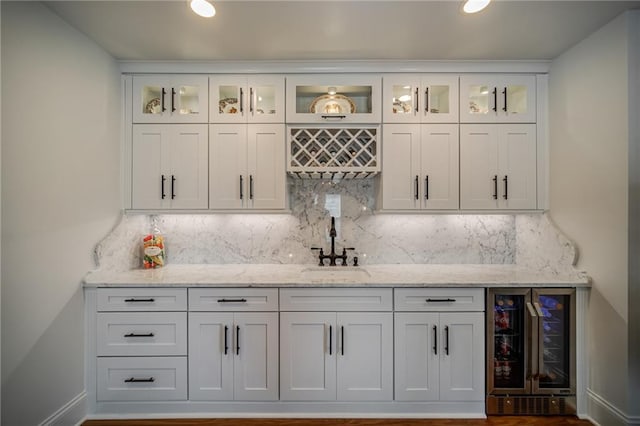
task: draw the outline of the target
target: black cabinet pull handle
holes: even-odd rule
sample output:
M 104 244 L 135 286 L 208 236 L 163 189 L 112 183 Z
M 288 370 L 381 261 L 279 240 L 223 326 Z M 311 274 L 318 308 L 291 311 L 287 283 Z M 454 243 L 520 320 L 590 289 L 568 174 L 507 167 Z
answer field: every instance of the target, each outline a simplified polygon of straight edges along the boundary
M 417 174 L 415 177 L 414 185 L 415 189 L 414 194 L 415 200 L 418 200 L 419 198 L 419 177 Z
M 162 112 L 164 112 L 166 111 L 165 102 L 166 91 L 163 87 L 162 89 L 161 96 L 161 108 Z
M 224 330 L 224 354 L 227 355 L 228 353 L 228 326 L 225 325 Z
M 130 377 L 132 378 L 125 379 L 124 382 L 127 383 L 151 383 L 155 381 L 156 380 L 152 377 L 146 378 L 138 378 Z
M 220 303 L 243 303 L 247 302 L 247 299 L 243 298 L 240 298 L 236 299 L 218 299 L 217 302 Z
M 332 355 L 332 325 L 329 325 L 329 355 Z
M 507 104 L 507 87 L 505 87 L 503 92 L 504 96 L 504 104 L 503 108 L 502 108 L 504 112 L 507 112 L 508 109 Z
M 506 174 L 503 179 L 504 185 L 504 196 L 503 196 L 506 201 L 508 198 L 508 177 Z
M 242 115 L 244 111 L 243 108 L 244 103 L 243 102 L 243 94 L 244 96 L 243 90 L 244 89 L 240 88 L 240 97 L 239 101 L 240 105 L 240 111 Z
M 140 337 L 154 337 L 154 333 L 139 334 L 135 333 L 129 333 L 124 335 L 125 338 Z
M 249 193 L 249 196 L 250 200 L 253 200 L 254 192 L 254 180 L 252 175 L 250 175 Z
M 239 332 L 240 334 L 240 326 L 236 326 L 236 355 L 239 355 L 240 345 L 239 346 L 240 337 Z
M 153 302 L 156 300 L 153 298 L 140 299 L 138 298 L 131 298 L 123 300 L 127 303 L 146 302 Z
M 172 175 L 171 180 L 171 199 L 175 199 L 176 196 L 175 191 L 175 185 L 176 179 L 174 175 Z
M 428 113 L 429 113 L 429 90 L 428 86 L 425 90 L 425 112 Z
M 437 355 L 437 326 L 434 325 L 433 327 L 434 337 L 434 347 L 433 345 L 434 354 Z
M 172 108 L 171 107 L 172 112 L 174 112 L 176 111 L 175 102 L 175 97 L 176 93 L 175 88 L 171 88 L 172 92 L 171 104 Z
M 344 326 L 341 326 L 341 353 L 343 357 L 344 355 Z
M 428 200 L 429 198 L 429 175 L 426 175 L 425 178 L 425 199 Z
M 415 93 L 415 99 L 414 103 L 415 107 L 415 112 L 417 113 L 419 110 L 419 103 L 418 96 L 419 90 L 416 86 Z
M 322 118 L 326 120 L 331 119 L 342 119 L 346 118 L 346 115 L 321 115 L 321 119 Z
M 425 301 L 429 303 L 436 302 L 454 302 L 457 300 L 455 299 L 450 298 L 442 299 L 433 299 L 429 298 Z
M 249 104 L 250 108 L 249 111 L 252 115 L 254 111 L 253 103 L 254 101 L 254 97 L 253 92 L 254 94 L 253 88 L 250 88 L 250 95 L 249 99 L 250 105 Z
M 239 178 L 240 184 L 240 200 L 243 200 L 243 177 L 241 174 Z
M 492 178 L 494 185 L 494 190 L 493 199 L 496 200 L 498 199 L 498 190 L 497 186 L 498 186 L 497 182 L 498 176 L 496 175 L 494 175 L 493 180 Z
M 494 112 L 497 112 L 497 88 L 494 87 L 493 92 L 494 100 L 494 104 L 493 108 L 492 108 Z
M 165 183 L 166 179 L 165 175 L 161 175 L 161 199 L 165 199 L 166 196 L 165 191 Z
M 445 354 L 448 355 L 449 355 L 449 327 L 447 326 L 445 326 Z

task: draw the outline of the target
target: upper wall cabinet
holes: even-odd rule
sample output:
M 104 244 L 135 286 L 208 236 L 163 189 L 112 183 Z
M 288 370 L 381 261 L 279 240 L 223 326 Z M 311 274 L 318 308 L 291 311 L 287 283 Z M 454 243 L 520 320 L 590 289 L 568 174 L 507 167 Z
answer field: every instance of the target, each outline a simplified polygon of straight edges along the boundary
M 383 119 L 385 123 L 458 123 L 458 75 L 434 74 L 426 75 L 404 74 L 388 75 L 383 77 Z
M 479 74 L 477 75 L 465 75 L 460 78 L 460 122 L 467 123 L 536 123 L 536 78 L 532 75 L 495 75 Z
M 177 75 L 173 76 L 133 76 L 133 123 L 206 123 L 208 116 L 208 80 L 207 76 L 185 75 Z
M 381 92 L 381 80 L 380 76 L 362 75 L 315 75 L 291 76 L 287 77 L 287 123 L 379 123 L 381 118 L 380 106 Z
M 220 75 L 210 77 L 210 122 L 215 123 L 284 123 L 285 114 L 284 103 L 284 76 L 272 76 Z

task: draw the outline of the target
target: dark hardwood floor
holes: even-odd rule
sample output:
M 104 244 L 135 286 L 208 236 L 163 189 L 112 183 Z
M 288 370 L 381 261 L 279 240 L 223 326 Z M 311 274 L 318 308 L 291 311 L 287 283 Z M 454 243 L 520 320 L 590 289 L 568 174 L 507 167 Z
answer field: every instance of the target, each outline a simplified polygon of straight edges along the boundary
M 373 419 L 167 419 L 145 420 L 86 420 L 82 426 L 544 426 L 587 426 L 593 424 L 587 421 L 568 416 L 548 417 L 539 417 L 493 416 L 486 419 Z

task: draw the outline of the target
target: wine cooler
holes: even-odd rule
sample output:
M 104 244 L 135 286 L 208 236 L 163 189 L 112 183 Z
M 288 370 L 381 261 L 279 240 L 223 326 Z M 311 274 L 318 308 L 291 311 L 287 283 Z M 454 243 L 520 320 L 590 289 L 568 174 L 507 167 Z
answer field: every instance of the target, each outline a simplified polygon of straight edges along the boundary
M 559 415 L 576 413 L 575 385 L 576 381 L 575 350 L 575 289 L 527 289 L 504 289 L 497 288 L 488 290 L 487 299 L 487 414 L 528 415 Z

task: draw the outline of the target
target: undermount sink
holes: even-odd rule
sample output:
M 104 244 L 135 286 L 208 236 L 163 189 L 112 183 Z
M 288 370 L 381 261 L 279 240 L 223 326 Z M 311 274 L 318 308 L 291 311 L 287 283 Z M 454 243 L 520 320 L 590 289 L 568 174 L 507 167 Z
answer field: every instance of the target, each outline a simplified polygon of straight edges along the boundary
M 357 280 L 365 280 L 371 277 L 370 276 L 369 272 L 365 269 L 359 267 L 345 266 L 318 266 L 302 269 L 302 275 L 304 278 L 313 280 L 332 279 Z

